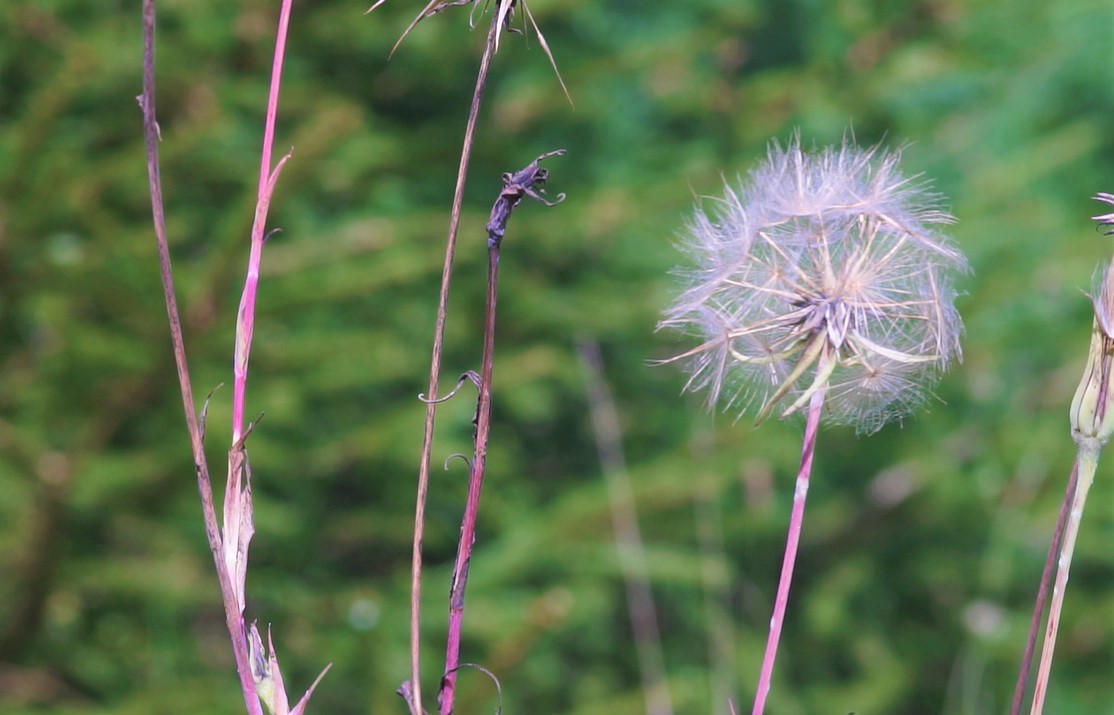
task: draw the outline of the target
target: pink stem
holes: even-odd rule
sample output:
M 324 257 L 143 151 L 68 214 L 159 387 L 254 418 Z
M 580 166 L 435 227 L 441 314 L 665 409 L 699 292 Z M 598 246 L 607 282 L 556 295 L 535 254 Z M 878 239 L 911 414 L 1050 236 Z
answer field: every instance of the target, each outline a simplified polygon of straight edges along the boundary
M 221 534 L 217 519 L 209 470 L 203 444 L 202 431 L 196 413 L 171 265 L 159 168 L 158 151 L 159 130 L 155 112 L 155 0 L 144 0 L 144 89 L 141 103 L 143 110 L 152 206 L 162 279 L 176 364 L 194 459 L 208 540 L 213 556 L 225 610 L 226 619 L 248 715 L 263 715 L 250 665 L 246 636 L 232 578 L 222 555 L 223 548 Z
M 243 434 L 244 410 L 249 357 L 253 334 L 256 299 L 267 215 L 277 178 L 289 154 L 272 170 L 274 136 L 286 43 L 293 0 L 283 0 L 279 20 L 265 123 L 256 211 L 251 236 L 251 245 L 246 279 L 239 308 L 234 360 L 233 426 L 232 443 L 237 444 Z
M 440 710 L 441 715 L 451 715 L 455 704 L 455 688 L 460 661 L 460 650 L 465 602 L 465 594 L 472 550 L 474 543 L 479 504 L 485 468 L 485 457 L 477 453 L 471 475 L 466 507 L 461 529 L 461 534 L 456 562 L 454 569 L 450 594 L 450 621 L 447 640 L 446 667 L 439 696 Z
M 470 110 L 466 125 L 449 225 L 432 351 L 427 407 L 417 490 L 412 555 L 410 627 L 411 663 L 411 676 L 405 697 L 413 714 L 420 715 L 424 713 L 421 691 L 421 653 L 420 648 L 424 526 L 437 403 L 437 392 L 440 375 L 450 287 L 466 182 L 478 119 L 494 52 L 498 21 L 496 17 L 490 28 L 478 72 Z M 455 670 L 449 687 L 451 691 L 455 686 Z M 456 648 L 459 653 L 459 632 L 456 637 Z M 448 694 L 451 709 L 453 693 Z M 450 632 L 450 649 L 453 638 Z
M 752 715 L 762 715 L 771 685 L 773 671 L 787 604 L 802 527 L 817 434 L 826 391 L 826 385 L 819 388 L 811 398 L 804 437 L 801 464 L 796 482 L 793 505 L 779 584 L 763 664 L 753 707 Z

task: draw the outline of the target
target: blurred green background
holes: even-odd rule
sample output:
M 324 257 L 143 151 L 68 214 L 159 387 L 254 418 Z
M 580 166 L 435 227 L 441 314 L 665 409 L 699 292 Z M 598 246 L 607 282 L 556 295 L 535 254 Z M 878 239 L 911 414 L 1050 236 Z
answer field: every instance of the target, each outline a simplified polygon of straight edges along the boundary
M 550 190 L 569 194 L 556 209 L 526 203 L 513 217 L 504 250 L 489 474 L 470 584 L 463 657 L 498 674 L 507 713 L 645 713 L 635 647 L 576 342 L 598 342 L 616 404 L 653 587 L 675 713 L 726 713 L 728 697 L 749 712 L 776 584 L 800 443 L 800 424 L 767 424 L 757 431 L 731 414 L 708 415 L 675 366 L 647 366 L 689 344 L 653 327 L 678 287 L 669 274 L 681 258 L 672 244 L 697 195 L 711 195 L 798 128 L 807 144 L 837 144 L 851 126 L 860 143 L 910 144 L 903 168 L 932 178 L 960 220 L 953 232 L 975 269 L 961 284 L 966 359 L 943 380 L 928 411 L 863 440 L 845 428 L 822 431 L 798 571 L 768 714 L 985 715 L 1007 711 L 1038 579 L 1073 455 L 1066 414 L 1089 344 L 1089 279 L 1112 247 L 1087 218 L 1105 208 L 1088 197 L 1114 188 L 1114 8 L 1109 1 L 689 0 L 682 2 L 535 0 L 531 4 L 576 103 L 567 103 L 536 37 L 508 36 L 496 60 L 475 148 L 448 326 L 445 379 L 479 366 L 486 259 L 483 227 L 504 173 L 555 147 Z M 0 713 L 243 713 L 201 514 L 166 325 L 151 223 L 141 125 L 141 19 L 138 1 L 31 0 L 0 7 L 0 700 Z M 470 31 L 466 7 L 425 21 L 389 62 L 390 47 L 424 2 L 393 0 L 369 17 L 360 2 L 295 2 L 276 146 L 296 148 L 273 203 L 257 321 L 247 412 L 267 415 L 251 439 L 257 526 L 249 582 L 249 617 L 272 624 L 291 692 L 299 695 L 325 663 L 335 663 L 311 704 L 312 713 L 404 713 L 395 689 L 409 674 L 407 635 L 410 538 L 434 312 L 457 158 L 487 21 Z M 169 228 L 196 394 L 215 389 L 207 446 L 218 483 L 228 445 L 233 324 L 246 260 L 278 0 L 164 1 L 159 4 L 158 107 Z M 1114 714 L 1114 479 L 1104 462 L 1082 527 L 1046 713 L 1058 715 Z M 433 472 L 426 546 L 424 696 L 430 707 L 443 660 L 448 579 L 467 478 L 460 461 Z M 473 392 L 440 409 L 434 463 L 471 448 Z M 458 713 L 493 712 L 495 687 L 481 672 L 462 673 Z

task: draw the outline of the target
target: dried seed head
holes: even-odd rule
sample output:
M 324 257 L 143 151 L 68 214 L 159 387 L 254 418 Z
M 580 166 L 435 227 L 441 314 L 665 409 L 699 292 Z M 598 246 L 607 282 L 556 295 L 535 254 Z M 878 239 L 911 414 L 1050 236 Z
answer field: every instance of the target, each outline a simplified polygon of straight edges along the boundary
M 737 187 L 727 186 L 712 215 L 699 206 L 679 242 L 697 265 L 679 272 L 687 285 L 658 326 L 699 334 L 702 344 L 674 359 L 686 361 L 692 373 L 686 389 L 707 390 L 709 404 L 735 408 L 741 413 L 757 405 L 759 421 L 777 408 L 783 417 L 798 410 L 820 386 L 827 385 L 826 418 L 830 423 L 854 425 L 860 432 L 874 432 L 890 419 L 907 414 L 924 400 L 941 370 L 959 356 L 962 322 L 954 307 L 953 277 L 968 268 L 964 257 L 937 228 L 954 220 L 922 182 L 903 176 L 898 169 L 899 154 L 875 148 L 864 150 L 848 143 L 813 154 L 804 153 L 797 137 L 786 148 L 773 144 L 766 160 Z

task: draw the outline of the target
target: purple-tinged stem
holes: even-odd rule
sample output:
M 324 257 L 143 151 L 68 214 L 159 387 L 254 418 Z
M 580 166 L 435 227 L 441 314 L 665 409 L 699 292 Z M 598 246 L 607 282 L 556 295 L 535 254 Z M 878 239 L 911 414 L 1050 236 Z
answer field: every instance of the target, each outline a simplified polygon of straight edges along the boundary
M 243 435 L 244 414 L 249 356 L 253 334 L 257 291 L 267 217 L 270 203 L 279 174 L 290 154 L 285 155 L 272 170 L 274 137 L 288 29 L 293 0 L 283 0 L 279 18 L 264 131 L 256 209 L 251 235 L 251 244 L 246 278 L 238 313 L 234 360 L 234 377 L 232 443 L 237 445 Z
M 286 162 L 292 156 L 289 152 L 272 168 L 274 135 L 286 42 L 293 0 L 283 0 L 280 12 L 264 131 L 259 185 L 251 235 L 248 264 L 244 287 L 238 310 L 234 350 L 234 372 L 232 436 L 224 498 L 224 561 L 234 586 L 233 603 L 225 602 L 227 617 L 231 625 L 234 611 L 240 636 L 245 642 L 246 650 L 247 630 L 244 622 L 246 574 L 249 542 L 254 529 L 251 516 L 252 509 L 250 484 L 245 484 L 247 459 L 245 450 L 244 411 L 250 351 L 252 342 L 261 262 L 269 207 L 277 181 Z
M 1034 692 L 1030 715 L 1042 715 L 1055 649 L 1059 623 L 1077 537 L 1088 493 L 1093 481 L 1098 462 L 1099 450 L 1095 448 L 1081 448 L 1076 463 L 1079 478 L 1072 499 L 1072 503 L 1061 546 L 1056 579 L 1053 592 Z
M 1049 548 L 1036 598 L 1029 632 L 1020 668 L 1018 679 L 1010 712 L 1011 715 L 1021 715 L 1026 690 L 1036 643 L 1038 638 L 1052 574 L 1054 570 L 1076 487 L 1078 480 L 1078 462 L 1073 467 Z
M 416 498 L 412 557 L 410 626 L 411 678 L 408 685 L 403 685 L 412 715 L 422 715 L 420 640 L 421 636 L 421 605 L 425 511 L 428 493 L 438 393 L 450 289 L 464 195 L 479 114 L 495 50 L 495 38 L 498 26 L 497 14 L 490 29 L 478 72 L 470 110 L 467 120 L 450 217 L 432 351 L 429 384 L 426 396 L 427 408 Z
M 489 247 L 489 275 L 483 346 L 482 369 L 477 407 L 475 447 L 470 469 L 469 486 L 450 591 L 450 612 L 445 669 L 440 692 L 440 715 L 449 715 L 453 712 L 457 674 L 460 664 L 460 648 L 465 602 L 465 595 L 486 466 L 486 454 L 490 431 L 491 397 L 499 256 L 499 244 Z
M 796 481 L 793 504 L 784 557 L 769 634 L 753 708 L 752 715 L 762 715 L 771 685 L 773 671 L 784 619 L 803 523 L 804 514 L 817 436 L 827 385 L 823 384 L 811 396 L 803 443 L 801 464 Z
M 452 715 L 455 699 L 455 688 L 460 662 L 459 654 L 465 603 L 465 597 L 483 482 L 486 469 L 486 453 L 490 434 L 491 396 L 494 356 L 498 278 L 501 244 L 506 232 L 506 225 L 513 210 L 526 196 L 552 207 L 564 199 L 564 193 L 551 203 L 544 196 L 544 185 L 548 178 L 548 171 L 539 167 L 539 162 L 552 156 L 563 155 L 565 151 L 560 149 L 542 155 L 519 172 L 503 174 L 504 186 L 493 206 L 488 224 L 489 279 L 486 304 L 481 374 L 478 385 L 479 394 L 475 420 L 476 428 L 474 454 L 471 463 L 469 487 L 450 590 L 450 616 L 445 669 L 441 684 L 440 699 L 440 715 Z

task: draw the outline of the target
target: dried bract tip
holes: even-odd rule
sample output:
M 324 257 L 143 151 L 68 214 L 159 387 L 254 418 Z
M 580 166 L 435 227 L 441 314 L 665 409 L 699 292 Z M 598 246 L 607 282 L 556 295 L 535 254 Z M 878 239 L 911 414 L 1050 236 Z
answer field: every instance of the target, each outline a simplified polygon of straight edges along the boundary
M 710 405 L 721 403 L 744 412 L 756 405 L 759 420 L 775 412 L 783 417 L 800 410 L 819 389 L 827 388 L 826 419 L 831 423 L 852 425 L 865 434 L 875 431 L 891 419 L 904 416 L 924 401 L 940 372 L 960 356 L 962 321 L 954 306 L 954 277 L 968 268 L 964 256 L 938 228 L 955 221 L 924 182 L 900 174 L 899 155 L 876 147 L 864 150 L 848 142 L 816 153 L 804 153 L 797 137 L 786 148 L 773 144 L 765 161 L 737 186 L 728 185 L 710 213 L 700 206 L 681 236 L 680 247 L 696 264 L 679 272 L 687 285 L 658 326 L 699 334 L 703 343 L 674 359 L 687 361 L 692 374 L 686 388 L 707 390 Z
M 1070 409 L 1070 419 L 1073 437 L 1080 446 L 1098 450 L 1107 443 L 1114 432 L 1114 349 L 1114 263 L 1103 270 L 1099 271 L 1093 298 L 1094 317 L 1088 361 Z

